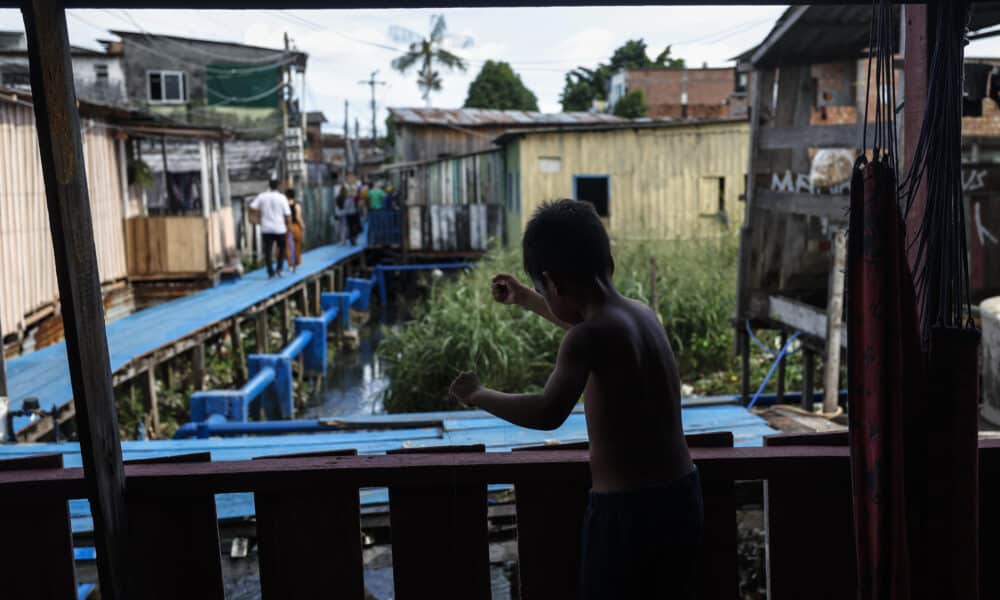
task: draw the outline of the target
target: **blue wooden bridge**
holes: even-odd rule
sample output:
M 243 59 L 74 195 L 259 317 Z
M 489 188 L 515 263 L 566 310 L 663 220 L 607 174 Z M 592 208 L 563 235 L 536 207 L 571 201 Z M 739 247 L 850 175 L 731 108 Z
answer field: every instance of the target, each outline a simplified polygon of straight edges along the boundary
M 188 350 L 209 337 L 225 332 L 232 320 L 242 315 L 265 307 L 300 290 L 304 292 L 307 285 L 315 283 L 318 291 L 319 279 L 337 264 L 361 259 L 367 239 L 362 235 L 357 246 L 331 245 L 305 252 L 299 269 L 280 278 L 269 279 L 263 268 L 245 274 L 242 278 L 137 312 L 107 325 L 107 331 L 111 365 L 117 383 L 127 380 L 176 354 Z M 10 393 L 9 409 L 13 412 L 21 409 L 25 399 L 36 398 L 43 409 L 58 408 L 61 421 L 72 417 L 72 390 L 65 345 L 61 342 L 7 361 L 8 386 Z M 28 417 L 17 417 L 14 423 L 14 430 L 20 430 L 32 424 Z

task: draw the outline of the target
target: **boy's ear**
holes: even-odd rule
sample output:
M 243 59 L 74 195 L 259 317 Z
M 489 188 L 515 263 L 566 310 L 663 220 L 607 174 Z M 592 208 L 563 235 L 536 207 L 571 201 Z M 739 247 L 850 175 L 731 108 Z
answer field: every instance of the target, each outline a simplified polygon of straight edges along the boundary
M 548 271 L 544 271 L 542 274 L 542 283 L 548 288 L 550 292 L 554 292 L 554 295 L 558 296 L 562 295 L 563 290 L 562 287 L 555 277 Z

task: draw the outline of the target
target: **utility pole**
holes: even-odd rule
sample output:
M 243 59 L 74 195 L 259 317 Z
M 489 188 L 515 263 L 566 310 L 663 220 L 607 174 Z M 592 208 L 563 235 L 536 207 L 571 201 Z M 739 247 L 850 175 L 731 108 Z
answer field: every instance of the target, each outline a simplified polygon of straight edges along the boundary
M 376 77 L 379 71 L 377 69 L 371 73 L 369 80 L 362 80 L 357 83 L 370 86 L 371 94 L 372 127 L 372 136 L 373 144 L 377 143 L 376 112 L 376 100 L 375 89 L 377 85 L 386 85 L 386 82 L 382 81 L 377 81 Z

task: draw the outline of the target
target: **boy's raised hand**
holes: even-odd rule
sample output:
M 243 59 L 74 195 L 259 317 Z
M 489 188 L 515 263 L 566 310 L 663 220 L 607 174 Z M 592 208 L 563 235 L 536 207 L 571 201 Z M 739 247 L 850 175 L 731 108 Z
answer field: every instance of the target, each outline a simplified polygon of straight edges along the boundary
M 463 372 L 452 383 L 449 390 L 449 395 L 457 401 L 470 406 L 474 406 L 473 395 L 482 388 L 479 377 L 473 372 Z
M 498 302 L 504 304 L 522 304 L 528 295 L 529 289 L 525 286 L 513 276 L 508 274 L 497 274 L 492 281 L 492 291 L 494 299 Z

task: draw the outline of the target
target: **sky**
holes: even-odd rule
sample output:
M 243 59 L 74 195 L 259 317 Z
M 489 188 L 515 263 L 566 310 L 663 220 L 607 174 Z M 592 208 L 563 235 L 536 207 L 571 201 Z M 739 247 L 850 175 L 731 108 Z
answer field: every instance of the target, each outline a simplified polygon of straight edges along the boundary
M 371 135 L 370 87 L 358 83 L 378 69 L 377 79 L 386 83 L 375 88 L 379 129 L 383 127 L 386 106 L 424 106 L 414 72 L 404 75 L 392 70 L 389 62 L 405 48 L 389 34 L 393 26 L 427 35 L 432 15 L 443 14 L 456 41 L 450 49 L 469 61 L 467 72 L 442 72 L 443 90 L 432 96 L 433 107 L 459 107 L 464 103 L 468 86 L 486 59 L 508 61 L 538 98 L 541 111 L 559 112 L 559 97 L 566 72 L 578 66 L 593 66 L 609 58 L 614 49 L 630 39 L 645 39 L 652 59 L 667 45 L 690 66 L 732 66 L 731 58 L 757 44 L 767 35 L 784 6 L 710 7 L 647 7 L 576 7 L 407 10 L 240 11 L 122 10 L 69 10 L 68 31 L 73 45 L 99 48 L 98 39 L 115 39 L 107 30 L 114 29 L 167 34 L 280 48 L 287 32 L 295 48 L 309 54 L 304 98 L 306 110 L 322 110 L 329 121 L 323 128 L 331 133 L 343 130 L 345 100 L 349 102 L 350 121 L 360 118 L 362 135 Z M 966 54 L 978 56 L 1000 56 L 1000 38 L 972 43 Z M 0 9 L 0 30 L 23 29 L 19 11 Z M 459 47 L 459 37 L 474 40 L 468 48 Z

